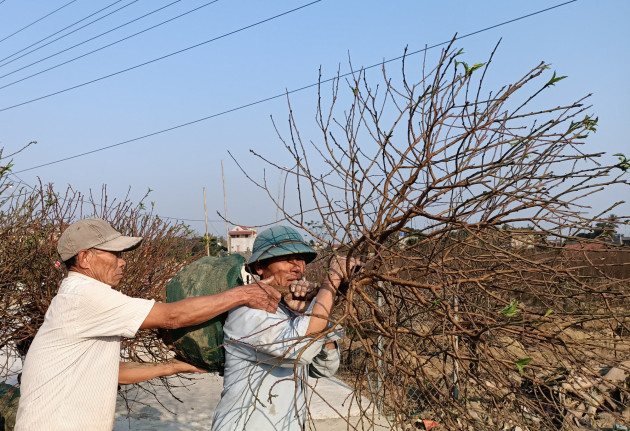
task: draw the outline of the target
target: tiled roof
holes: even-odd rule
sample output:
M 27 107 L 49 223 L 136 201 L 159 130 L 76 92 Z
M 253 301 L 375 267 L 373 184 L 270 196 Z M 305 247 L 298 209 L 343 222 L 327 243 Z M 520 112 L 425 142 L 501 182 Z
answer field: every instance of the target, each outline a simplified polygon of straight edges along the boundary
M 245 227 L 241 226 L 236 226 L 232 231 L 228 232 L 228 235 L 232 236 L 239 235 L 256 235 L 258 231 L 251 229 L 249 229 Z

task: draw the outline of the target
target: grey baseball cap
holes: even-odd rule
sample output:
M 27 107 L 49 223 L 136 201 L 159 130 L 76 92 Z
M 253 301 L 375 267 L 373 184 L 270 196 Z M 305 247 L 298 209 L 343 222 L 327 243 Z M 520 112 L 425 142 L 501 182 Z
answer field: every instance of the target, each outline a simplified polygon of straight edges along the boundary
M 95 218 L 81 220 L 71 224 L 62 234 L 57 245 L 57 249 L 63 261 L 67 260 L 78 254 L 82 250 L 93 248 L 106 251 L 112 251 L 116 252 L 133 250 L 139 246 L 143 238 L 126 236 L 117 231 L 107 222 L 101 219 Z

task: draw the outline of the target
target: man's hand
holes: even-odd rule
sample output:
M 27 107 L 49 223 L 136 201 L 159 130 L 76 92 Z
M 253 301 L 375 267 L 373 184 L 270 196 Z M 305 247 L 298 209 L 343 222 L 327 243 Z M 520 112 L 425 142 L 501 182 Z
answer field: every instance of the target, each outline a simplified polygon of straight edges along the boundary
M 339 287 L 342 281 L 346 281 L 356 268 L 362 265 L 360 261 L 356 259 L 336 256 L 332 256 L 327 272 L 327 276 L 318 292 L 312 309 L 312 313 L 306 333 L 307 336 L 320 332 L 326 329 L 328 325 L 337 293 Z
M 296 280 L 292 281 L 289 287 L 291 299 L 308 299 L 312 298 L 319 288 L 319 285 L 316 283 L 310 282 L 306 280 Z
M 337 289 L 343 280 L 349 278 L 348 269 L 352 273 L 354 269 L 357 269 L 364 264 L 357 259 L 336 256 L 332 256 L 328 270 L 328 275 L 326 281 L 333 287 Z
M 167 362 L 173 367 L 173 374 L 182 373 L 206 373 L 209 371 L 197 367 L 193 365 L 176 359 L 172 359 Z
M 284 300 L 290 308 L 298 312 L 304 312 L 308 308 L 310 301 L 316 294 L 319 288 L 319 285 L 305 280 L 296 280 L 291 282 L 289 289 L 289 293 L 284 296 Z
M 246 296 L 246 305 L 251 308 L 261 309 L 270 313 L 275 313 L 279 302 L 281 298 L 281 294 L 274 288 L 269 285 L 275 279 L 272 277 L 247 285 L 235 288 L 243 290 Z

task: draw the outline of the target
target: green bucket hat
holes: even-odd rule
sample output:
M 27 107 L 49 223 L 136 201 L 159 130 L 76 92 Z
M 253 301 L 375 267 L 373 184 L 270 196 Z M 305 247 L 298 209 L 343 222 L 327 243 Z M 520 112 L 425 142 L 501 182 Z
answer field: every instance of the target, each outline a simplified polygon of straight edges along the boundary
M 255 273 L 251 265 L 256 262 L 260 262 L 275 257 L 299 254 L 303 255 L 304 259 L 307 264 L 314 260 L 318 253 L 307 245 L 300 234 L 295 229 L 285 226 L 275 226 L 261 232 L 254 241 L 252 255 L 247 263 L 247 270 L 251 273 Z

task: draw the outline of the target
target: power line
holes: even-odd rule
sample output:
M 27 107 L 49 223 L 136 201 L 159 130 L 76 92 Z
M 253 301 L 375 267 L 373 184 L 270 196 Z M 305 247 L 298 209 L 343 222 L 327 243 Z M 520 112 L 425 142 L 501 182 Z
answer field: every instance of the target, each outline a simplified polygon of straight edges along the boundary
M 21 49 L 4 58 L 0 59 L 0 62 L 4 61 L 48 39 L 58 34 L 67 29 L 72 27 L 81 22 L 109 8 L 114 5 L 124 0 L 118 0 L 97 11 L 73 23 L 37 41 L 26 47 Z M 25 55 L 29 54 L 49 44 L 41 46 L 36 49 L 31 51 Z M 8 64 L 17 59 L 15 59 L 8 62 L 0 65 L 2 67 Z M 109 14 L 98 19 L 101 19 L 111 14 Z M 73 33 L 69 33 L 61 37 L 63 37 Z M 61 39 L 59 38 L 54 41 Z M 92 23 L 97 21 L 92 21 Z M 73 31 L 77 31 L 78 29 Z M 51 43 L 55 41 L 49 42 Z
M 32 190 L 36 189 L 35 188 L 21 179 L 19 176 L 12 172 L 9 172 L 8 175 L 17 178 L 19 182 L 18 182 L 17 186 L 21 185 L 19 184 L 23 184 L 25 185 Z
M 0 90 L 8 87 L 36 76 L 87 56 L 112 46 L 153 29 L 182 17 L 219 1 L 220 0 L 214 0 L 200 6 L 140 31 L 111 43 L 76 57 L 43 70 L 2 86 L 0 86 Z M 21 70 L 81 45 L 97 38 L 128 24 L 136 21 L 160 10 L 180 1 L 182 0 L 177 0 L 177 1 L 149 13 L 108 31 L 63 50 L 18 69 L 4 75 L 0 76 L 1 79 Z
M 194 120 L 124 141 L 53 161 L 38 165 L 15 172 L 20 173 L 59 163 L 116 147 L 151 137 L 181 128 L 253 106 L 298 92 L 341 78 L 351 75 L 354 72 L 350 72 L 330 78 L 276 95 L 265 98 Z M 546 12 L 559 7 L 578 1 L 579 0 L 572 0 L 522 16 L 463 35 L 463 36 L 454 38 L 454 40 L 459 40 L 511 23 Z M 407 57 L 441 46 L 451 43 L 451 39 L 410 53 L 406 54 Z M 362 68 L 368 70 L 403 58 L 406 55 L 403 55 Z M 10 107 L 0 110 L 0 111 L 11 109 Z
M 168 4 L 143 15 L 107 31 L 63 50 L 57 52 L 34 62 L 8 73 L 4 75 L 0 76 L 2 78 L 24 69 L 38 63 L 60 54 L 98 38 L 121 28 L 127 25 L 137 21 L 182 1 L 183 0 L 176 0 Z M 2 67 L 31 53 L 50 44 L 55 42 L 84 28 L 135 3 L 140 0 L 133 0 L 132 2 L 119 8 L 66 34 L 20 56 L 4 64 L 0 65 Z
M 19 33 L 46 18 L 62 9 L 71 4 L 77 1 L 78 0 L 73 0 L 69 2 L 60 7 L 44 16 L 29 24 L 23 27 L 11 34 L 7 36 L 2 39 L 0 39 L 0 43 Z
M 302 9 L 322 1 L 323 0 L 316 0 L 311 2 L 260 21 L 205 41 L 188 47 L 145 62 L 101 77 L 55 92 L 8 107 L 0 109 L 1 112 L 21 106 L 50 97 L 72 90 L 115 76 L 156 62 L 193 49 L 215 41 L 243 31 L 257 26 Z

